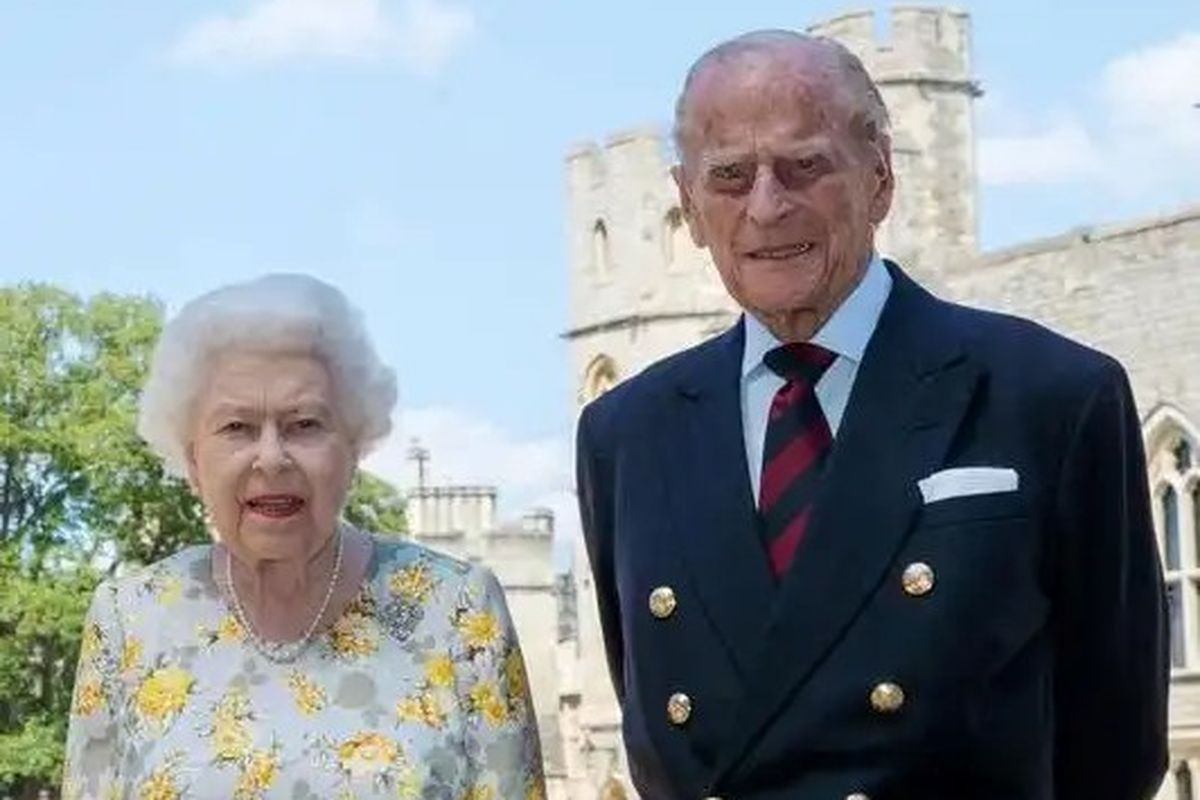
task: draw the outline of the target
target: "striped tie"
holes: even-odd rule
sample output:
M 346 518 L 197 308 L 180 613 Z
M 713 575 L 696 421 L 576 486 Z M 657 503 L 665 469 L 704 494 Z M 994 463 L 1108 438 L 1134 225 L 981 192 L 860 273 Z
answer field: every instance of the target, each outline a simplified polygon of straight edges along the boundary
M 764 356 L 764 363 L 785 381 L 772 400 L 766 432 L 759 497 L 759 510 L 772 573 L 778 578 L 786 571 L 805 532 L 812 505 L 832 438 L 828 424 L 814 391 L 815 384 L 836 358 L 834 353 L 809 343 L 794 343 L 775 348 Z

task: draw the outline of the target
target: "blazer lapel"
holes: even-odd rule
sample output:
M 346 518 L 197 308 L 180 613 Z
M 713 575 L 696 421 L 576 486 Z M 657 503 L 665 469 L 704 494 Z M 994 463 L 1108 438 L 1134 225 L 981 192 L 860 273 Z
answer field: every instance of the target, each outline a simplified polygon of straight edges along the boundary
M 747 679 L 751 673 L 753 655 L 761 649 L 761 637 L 767 621 L 764 612 L 774 599 L 774 582 L 757 533 L 757 517 L 747 470 L 740 401 L 740 379 L 744 334 L 741 322 L 716 339 L 681 377 L 657 452 L 665 459 L 661 469 L 666 478 L 672 521 L 671 529 L 709 620 L 717 630 L 739 672 Z
M 980 373 L 976 365 L 965 357 L 948 324 L 943 330 L 944 307 L 903 275 L 894 265 L 889 265 L 895 283 L 859 370 L 843 422 L 830 455 L 829 471 L 814 509 L 810 527 L 781 586 L 757 659 L 743 714 L 729 728 L 718 769 L 718 778 L 735 766 L 760 731 L 785 707 L 788 697 L 804 683 L 858 615 L 882 581 L 908 533 L 920 500 L 915 482 L 939 467 L 969 406 Z

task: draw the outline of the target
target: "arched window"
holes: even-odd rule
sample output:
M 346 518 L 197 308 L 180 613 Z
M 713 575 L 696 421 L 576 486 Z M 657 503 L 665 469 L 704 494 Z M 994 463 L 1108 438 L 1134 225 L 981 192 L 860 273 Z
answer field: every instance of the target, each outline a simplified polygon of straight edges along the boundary
M 1190 495 L 1192 510 L 1192 520 L 1193 532 L 1194 552 L 1200 553 L 1200 480 L 1196 480 L 1193 484 L 1191 490 Z
M 606 275 L 612 270 L 611 255 L 607 228 L 603 220 L 596 220 L 592 230 L 592 242 L 591 269 L 598 275 Z
M 1170 639 L 1171 662 L 1172 668 L 1185 668 L 1187 664 L 1186 641 L 1186 629 L 1184 625 L 1184 614 L 1182 593 L 1183 583 L 1178 580 L 1169 580 L 1166 585 Z
M 627 794 L 624 788 L 618 779 L 614 776 L 610 776 L 603 785 L 598 795 L 598 800 L 627 800 Z
M 599 397 L 619 381 L 617 366 L 611 357 L 601 354 L 592 360 L 585 371 L 583 385 L 581 394 L 583 402 L 589 402 Z
M 1193 800 L 1192 777 L 1191 771 L 1187 761 L 1180 761 L 1174 771 L 1174 776 L 1177 800 Z
M 1178 497 L 1173 487 L 1168 485 L 1160 495 L 1160 513 L 1162 521 L 1166 568 L 1172 571 L 1181 569 L 1181 547 L 1179 526 Z
M 1157 537 L 1162 549 L 1161 555 L 1167 592 L 1172 667 L 1177 670 L 1200 670 L 1200 467 L 1194 456 L 1199 431 L 1175 408 L 1162 406 L 1151 414 L 1146 423 L 1146 450 L 1154 507 L 1153 514 Z M 1189 798 L 1191 774 L 1189 769 L 1187 776 Z

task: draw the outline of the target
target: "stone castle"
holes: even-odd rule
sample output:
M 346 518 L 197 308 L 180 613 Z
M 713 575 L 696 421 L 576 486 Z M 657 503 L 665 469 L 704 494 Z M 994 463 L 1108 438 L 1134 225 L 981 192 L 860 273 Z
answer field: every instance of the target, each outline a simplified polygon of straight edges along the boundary
M 941 8 L 898 7 L 890 11 L 887 37 L 878 37 L 872 12 L 849 13 L 808 29 L 840 40 L 859 55 L 877 82 L 892 115 L 896 198 L 876 244 L 930 289 L 952 300 L 1024 315 L 1118 357 L 1128 370 L 1142 416 L 1155 518 L 1168 581 L 1172 632 L 1171 767 L 1159 797 L 1192 798 L 1193 771 L 1200 768 L 1200 204 L 1168 216 L 1084 229 L 992 252 L 978 250 L 973 101 L 982 94 L 970 68 L 970 19 L 965 13 Z M 566 333 L 572 370 L 570 403 L 576 408 L 648 364 L 728 327 L 737 316 L 706 254 L 693 247 L 678 207 L 666 141 L 655 131 L 632 131 L 574 149 L 566 158 L 571 327 Z M 417 539 L 492 565 L 506 587 L 531 674 L 553 800 L 611 800 L 637 796 L 628 784 L 620 739 L 620 719 L 607 671 L 586 557 L 577 542 L 572 572 L 555 576 L 552 564 L 552 518 L 539 510 L 513 526 L 495 524 L 495 491 L 486 487 L 420 487 L 410 495 L 410 522 Z

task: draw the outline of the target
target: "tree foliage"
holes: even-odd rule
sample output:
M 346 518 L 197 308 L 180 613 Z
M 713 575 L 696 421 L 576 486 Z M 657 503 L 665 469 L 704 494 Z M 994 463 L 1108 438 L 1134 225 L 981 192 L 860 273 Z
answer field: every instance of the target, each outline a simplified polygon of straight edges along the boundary
M 360 529 L 374 533 L 386 535 L 402 535 L 407 529 L 403 499 L 397 490 L 388 482 L 364 470 L 359 470 L 355 477 L 345 510 L 346 519 Z

